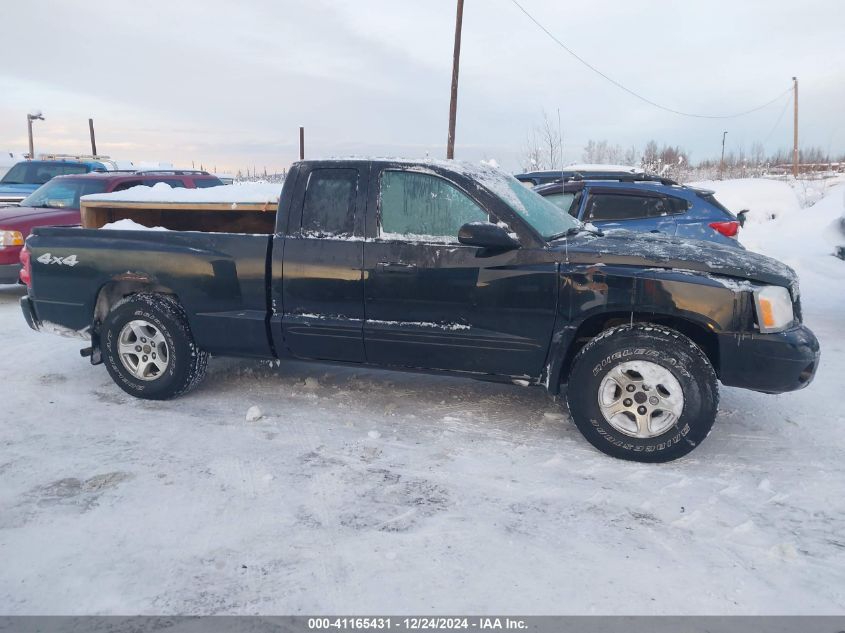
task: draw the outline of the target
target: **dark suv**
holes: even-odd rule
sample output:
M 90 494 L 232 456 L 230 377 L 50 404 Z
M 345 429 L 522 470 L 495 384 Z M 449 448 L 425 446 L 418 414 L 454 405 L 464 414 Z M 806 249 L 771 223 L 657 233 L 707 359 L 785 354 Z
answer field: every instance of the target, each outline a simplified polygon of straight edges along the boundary
M 18 279 L 20 251 L 26 238 L 36 226 L 80 226 L 80 197 L 87 194 L 116 192 L 140 185 L 151 186 L 162 181 L 172 187 L 187 188 L 201 188 L 223 185 L 221 180 L 205 171 L 183 170 L 152 171 L 112 171 L 63 176 L 57 176 L 37 189 L 17 205 L 0 208 L 0 284 L 16 283 Z
M 577 180 L 540 185 L 532 190 L 583 222 L 591 223 L 601 230 L 623 229 L 630 231 L 656 233 L 677 237 L 709 241 L 741 248 L 737 236 L 746 212 L 742 211 L 735 215 L 716 200 L 713 191 L 680 185 L 673 181 L 654 177 L 619 177 L 612 178 L 589 180 Z

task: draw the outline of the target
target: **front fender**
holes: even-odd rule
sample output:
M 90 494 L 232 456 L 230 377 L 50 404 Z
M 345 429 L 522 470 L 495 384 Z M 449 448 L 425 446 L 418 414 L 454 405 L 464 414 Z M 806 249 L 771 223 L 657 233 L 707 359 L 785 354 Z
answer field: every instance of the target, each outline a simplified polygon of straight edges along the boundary
M 745 291 L 752 289 L 748 282 L 691 271 L 593 264 L 569 267 L 561 273 L 561 307 L 556 321 L 545 370 L 544 381 L 550 393 L 558 393 L 561 382 L 565 382 L 572 360 L 582 344 L 608 327 L 626 322 L 653 322 L 673 327 L 694 339 L 700 346 L 710 348 L 709 339 L 720 333 L 740 330 L 748 326 L 739 317 Z M 714 365 L 718 365 L 718 359 L 710 358 Z

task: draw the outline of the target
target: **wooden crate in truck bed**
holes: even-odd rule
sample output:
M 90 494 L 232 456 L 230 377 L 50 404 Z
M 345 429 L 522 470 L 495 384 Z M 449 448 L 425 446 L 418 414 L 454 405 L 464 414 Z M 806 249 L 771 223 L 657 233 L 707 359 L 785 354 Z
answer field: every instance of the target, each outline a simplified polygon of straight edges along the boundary
M 277 202 L 256 203 L 206 202 L 201 203 L 189 202 L 137 202 L 102 200 L 85 201 L 84 197 L 81 201 L 81 214 L 83 228 L 100 228 L 107 224 L 126 219 L 148 227 L 160 226 L 174 231 L 195 231 L 229 233 L 274 234 Z

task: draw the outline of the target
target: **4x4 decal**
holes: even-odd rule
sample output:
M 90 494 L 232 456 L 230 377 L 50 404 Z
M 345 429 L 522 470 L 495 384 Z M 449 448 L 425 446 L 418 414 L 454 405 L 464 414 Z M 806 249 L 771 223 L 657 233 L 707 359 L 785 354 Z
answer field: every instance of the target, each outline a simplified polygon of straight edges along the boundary
M 68 266 L 72 267 L 79 263 L 76 255 L 74 254 L 64 257 L 54 256 L 50 253 L 45 253 L 35 260 L 43 264 L 55 264 Z

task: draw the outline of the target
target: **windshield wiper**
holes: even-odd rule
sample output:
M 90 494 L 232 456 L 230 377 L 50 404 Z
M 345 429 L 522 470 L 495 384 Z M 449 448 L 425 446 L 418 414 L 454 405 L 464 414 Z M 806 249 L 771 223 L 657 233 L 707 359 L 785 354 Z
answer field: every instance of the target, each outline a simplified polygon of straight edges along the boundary
M 559 239 L 576 235 L 579 233 L 584 232 L 600 237 L 604 236 L 603 232 L 594 226 L 586 224 L 581 224 L 575 227 L 571 227 L 565 231 L 557 234 L 554 234 L 548 238 L 548 241 L 553 241 Z

